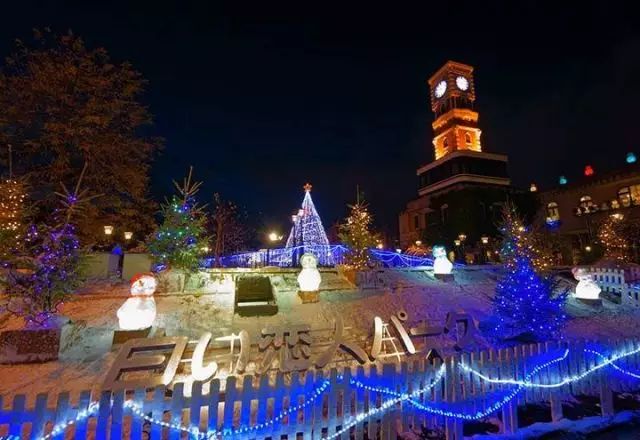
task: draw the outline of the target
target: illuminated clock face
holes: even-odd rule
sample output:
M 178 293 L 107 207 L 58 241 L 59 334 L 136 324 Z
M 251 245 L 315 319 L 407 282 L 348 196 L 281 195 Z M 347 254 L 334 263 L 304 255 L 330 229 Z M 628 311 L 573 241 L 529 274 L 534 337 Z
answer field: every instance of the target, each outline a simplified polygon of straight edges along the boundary
M 458 76 L 456 79 L 456 85 L 460 90 L 464 91 L 468 90 L 469 86 L 469 83 L 467 79 L 463 76 Z
M 439 98 L 443 96 L 446 90 L 447 86 L 446 81 L 442 80 L 436 86 L 435 91 L 434 93 L 436 98 Z

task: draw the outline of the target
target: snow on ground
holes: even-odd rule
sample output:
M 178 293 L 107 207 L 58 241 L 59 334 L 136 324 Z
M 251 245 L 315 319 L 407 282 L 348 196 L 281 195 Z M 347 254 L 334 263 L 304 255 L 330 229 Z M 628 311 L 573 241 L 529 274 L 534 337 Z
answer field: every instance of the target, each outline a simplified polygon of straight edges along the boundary
M 157 310 L 156 327 L 165 329 L 167 335 L 184 335 L 196 338 L 206 331 L 211 331 L 215 337 L 245 329 L 256 339 L 261 329 L 268 325 L 280 325 L 306 323 L 313 328 L 326 328 L 333 324 L 333 315 L 340 313 L 346 325 L 356 337 L 364 338 L 372 334 L 374 316 L 380 316 L 385 321 L 400 310 L 406 310 L 411 322 L 425 319 L 434 324 L 442 324 L 447 312 L 452 310 L 465 311 L 481 321 L 488 318 L 491 308 L 491 300 L 498 275 L 494 270 L 456 270 L 455 282 L 440 282 L 425 270 L 385 270 L 382 275 L 383 287 L 360 291 L 354 288 L 334 271 L 324 271 L 319 303 L 302 304 L 297 294 L 296 271 L 274 272 L 271 277 L 279 310 L 275 316 L 253 318 L 234 315 L 234 293 L 169 293 L 156 295 Z M 37 393 L 71 391 L 74 400 L 81 390 L 95 389 L 99 387 L 115 356 L 115 351 L 111 346 L 113 332 L 117 327 L 116 312 L 128 296 L 128 284 L 111 284 L 103 282 L 90 285 L 62 307 L 62 313 L 71 319 L 72 324 L 65 327 L 62 338 L 60 359 L 55 362 L 25 365 L 0 365 L 0 377 L 12 379 L 0 381 L 0 395 L 26 394 L 31 406 Z M 570 300 L 569 313 L 576 316 L 569 323 L 565 333 L 568 338 L 599 338 L 640 336 L 637 312 L 628 312 L 608 302 L 600 312 Z M 17 318 L 0 317 L 0 331 L 19 325 Z

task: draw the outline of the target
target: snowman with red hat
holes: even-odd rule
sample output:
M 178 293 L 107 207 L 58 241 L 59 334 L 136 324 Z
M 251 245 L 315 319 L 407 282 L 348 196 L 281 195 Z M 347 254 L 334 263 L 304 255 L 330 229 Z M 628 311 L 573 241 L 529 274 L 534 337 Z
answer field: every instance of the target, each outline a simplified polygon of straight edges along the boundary
M 131 297 L 118 309 L 117 313 L 120 329 L 125 330 L 138 330 L 148 328 L 152 326 L 156 316 L 156 307 L 153 295 L 157 286 L 157 281 L 152 273 L 141 273 L 134 276 L 131 280 Z

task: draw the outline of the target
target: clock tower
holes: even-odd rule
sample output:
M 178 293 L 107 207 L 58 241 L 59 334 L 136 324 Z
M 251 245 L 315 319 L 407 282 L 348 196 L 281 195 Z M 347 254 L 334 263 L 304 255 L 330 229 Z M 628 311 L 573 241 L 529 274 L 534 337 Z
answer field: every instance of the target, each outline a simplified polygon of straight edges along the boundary
M 473 67 L 460 63 L 449 61 L 432 76 L 428 81 L 431 93 L 431 108 L 436 117 L 432 125 L 434 133 L 433 143 L 435 150 L 435 160 L 439 159 L 452 152 L 461 150 L 482 151 L 480 139 L 481 131 L 478 127 L 478 113 L 473 110 L 475 99 L 475 94 L 473 74 Z
M 459 233 L 474 239 L 474 234 L 492 234 L 494 212 L 512 190 L 507 170 L 507 155 L 482 150 L 479 114 L 475 109 L 476 89 L 472 66 L 449 60 L 428 79 L 431 109 L 434 115 L 432 124 L 434 153 L 433 160 L 417 169 L 418 183 L 418 198 L 409 202 L 405 211 L 400 214 L 400 244 L 405 248 L 418 240 L 431 245 L 429 235 L 434 229 L 441 232 L 437 241 L 448 246 Z M 476 216 L 483 219 L 484 224 L 468 225 Z

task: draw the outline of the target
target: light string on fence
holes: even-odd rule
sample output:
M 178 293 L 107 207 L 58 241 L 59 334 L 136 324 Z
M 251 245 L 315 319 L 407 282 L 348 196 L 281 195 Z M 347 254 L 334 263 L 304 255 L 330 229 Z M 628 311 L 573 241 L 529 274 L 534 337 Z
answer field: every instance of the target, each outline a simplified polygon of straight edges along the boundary
M 621 367 L 614 363 L 615 361 L 614 359 L 610 364 L 611 367 L 624 374 L 634 378 L 636 379 L 640 379 L 640 374 L 632 372 Z M 604 359 L 607 359 L 607 357 L 601 353 L 597 351 L 589 349 L 586 349 L 583 351 L 588 352 L 594 354 Z
M 544 369 L 567 358 L 569 353 L 568 348 L 562 354 L 535 367 L 522 380 L 510 379 L 495 379 L 484 375 L 465 364 L 459 364 L 462 370 L 477 376 L 486 382 L 505 385 L 516 385 L 516 387 L 484 411 L 479 411 L 474 414 L 450 410 L 424 404 L 414 399 L 418 395 L 434 388 L 446 375 L 444 364 L 437 373 L 432 383 L 423 388 L 417 389 L 410 393 L 400 393 L 389 388 L 369 385 L 355 379 L 350 379 L 349 384 L 357 388 L 393 396 L 392 398 L 382 402 L 381 406 L 357 415 L 350 420 L 338 431 L 329 435 L 328 439 L 334 439 L 355 425 L 375 415 L 380 414 L 393 406 L 406 401 L 421 411 L 436 415 L 467 420 L 476 420 L 487 417 L 514 399 L 525 388 L 556 388 L 576 382 L 605 367 L 609 366 L 631 377 L 640 379 L 640 375 L 621 368 L 615 362 L 624 358 L 640 353 L 640 348 L 608 357 L 594 350 L 585 349 L 585 352 L 593 353 L 605 360 L 595 365 L 579 375 L 569 376 L 554 384 L 536 384 L 530 380 Z M 254 426 L 244 426 L 237 428 L 225 428 L 204 433 L 194 426 L 187 427 L 178 423 L 168 422 L 152 417 L 144 413 L 141 406 L 132 400 L 125 401 L 123 406 L 130 409 L 132 413 L 151 423 L 190 434 L 202 439 L 214 439 L 262 430 L 273 425 L 293 413 L 303 409 L 312 403 L 330 387 L 329 380 L 324 380 L 303 403 L 288 408 L 270 420 Z M 55 425 L 50 433 L 42 436 L 40 440 L 49 440 L 55 436 L 64 432 L 66 428 L 94 415 L 99 408 L 99 402 L 92 402 L 85 410 L 79 411 L 75 418 Z M 343 375 L 337 378 L 343 381 Z
M 489 377 L 474 369 L 462 363 L 460 365 L 463 370 L 477 376 L 490 383 L 501 384 L 508 384 L 522 386 L 528 388 L 558 388 L 580 380 L 589 375 L 607 366 L 613 366 L 615 361 L 640 353 L 640 348 L 639 348 L 621 353 L 609 358 L 602 356 L 605 360 L 601 363 L 597 364 L 580 374 L 568 376 L 556 383 L 546 384 L 534 383 L 529 380 L 505 379 L 498 379 Z

